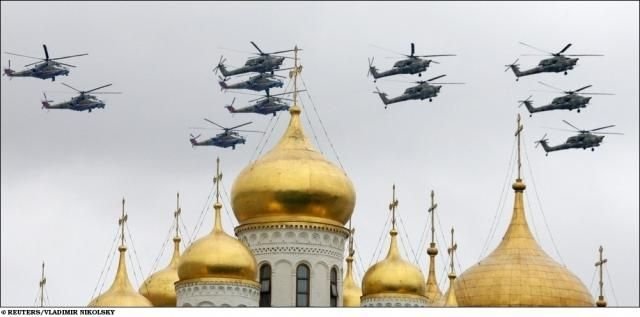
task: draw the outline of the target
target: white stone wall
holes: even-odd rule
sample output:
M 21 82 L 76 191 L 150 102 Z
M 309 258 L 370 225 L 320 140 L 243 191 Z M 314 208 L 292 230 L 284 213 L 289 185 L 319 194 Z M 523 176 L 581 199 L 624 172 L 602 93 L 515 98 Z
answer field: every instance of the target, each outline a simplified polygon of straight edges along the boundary
M 258 264 L 258 273 L 263 263 L 269 263 L 272 269 L 272 284 L 271 307 L 296 307 L 296 269 L 298 265 L 304 263 L 310 268 L 310 307 L 330 307 L 330 274 L 331 268 L 337 268 L 338 307 L 342 305 L 342 296 L 343 258 L 345 241 L 348 231 L 344 228 L 297 224 L 272 225 L 236 227 L 236 233 L 240 241 L 246 244 L 255 256 Z
M 236 307 L 257 307 L 259 298 L 259 286 L 253 284 L 230 281 L 203 281 L 191 282 L 187 281 L 177 283 L 176 287 L 177 307 L 197 307 L 204 306 L 219 307 L 223 306 Z
M 409 298 L 405 297 L 395 297 L 391 295 L 387 297 L 378 296 L 374 297 L 366 297 L 361 299 L 361 307 L 426 307 L 428 306 L 426 298 L 413 297 Z

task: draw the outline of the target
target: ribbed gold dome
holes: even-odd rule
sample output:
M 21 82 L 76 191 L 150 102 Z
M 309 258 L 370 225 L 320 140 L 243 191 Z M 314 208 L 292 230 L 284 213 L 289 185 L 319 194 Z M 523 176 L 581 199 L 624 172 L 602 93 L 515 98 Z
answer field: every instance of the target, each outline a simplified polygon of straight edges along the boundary
M 499 246 L 487 257 L 463 273 L 454 284 L 459 306 L 593 306 L 594 302 L 589 292 L 581 281 L 567 269 L 557 263 L 543 251 L 532 236 L 525 217 L 523 202 L 523 192 L 526 187 L 520 178 L 512 185 L 515 192 L 514 209 L 511 222 Z
M 343 307 L 360 307 L 360 297 L 362 296 L 362 292 L 361 288 L 357 285 L 353 276 L 352 270 L 353 262 L 353 256 L 352 254 L 346 259 L 347 263 L 347 271 L 343 280 L 343 292 L 342 290 L 343 298 Z
M 410 263 L 402 259 L 398 250 L 396 237 L 398 232 L 392 228 L 391 235 L 391 241 L 388 253 L 385 259 L 375 264 L 367 270 L 363 278 L 362 287 L 363 298 L 370 296 L 379 296 L 385 294 L 393 295 L 395 297 L 416 297 L 425 298 L 425 283 L 424 276 L 418 268 Z
M 236 179 L 232 187 L 231 198 L 233 210 L 240 225 L 257 223 L 297 221 L 318 223 L 341 226 L 347 222 L 353 212 L 355 201 L 355 192 L 352 183 L 342 170 L 327 160 L 317 152 L 305 136 L 300 120 L 300 108 L 295 104 L 290 108 L 291 118 L 288 128 L 278 144 L 267 154 L 243 170 Z
M 175 284 L 179 279 L 177 270 L 180 254 L 180 250 L 179 245 L 181 240 L 178 236 L 173 239 L 174 243 L 174 252 L 169 265 L 165 268 L 151 275 L 144 282 L 139 289 L 139 293 L 148 299 L 152 303 L 154 307 L 176 307 L 177 303 L 175 288 Z
M 228 235 L 223 231 L 220 216 L 220 212 L 221 204 L 217 203 L 214 205 L 215 213 L 215 223 L 213 231 L 204 237 L 196 241 L 187 248 L 179 260 L 178 269 L 178 274 L 180 282 L 190 280 L 205 280 L 210 278 L 239 280 L 257 283 L 257 264 L 255 258 L 249 249 L 245 245 L 235 238 Z
M 130 282 L 127 274 L 125 257 L 126 247 L 120 245 L 119 250 L 119 261 L 114 282 L 108 290 L 91 301 L 88 306 L 91 307 L 150 307 L 153 305 L 146 298 L 135 291 Z

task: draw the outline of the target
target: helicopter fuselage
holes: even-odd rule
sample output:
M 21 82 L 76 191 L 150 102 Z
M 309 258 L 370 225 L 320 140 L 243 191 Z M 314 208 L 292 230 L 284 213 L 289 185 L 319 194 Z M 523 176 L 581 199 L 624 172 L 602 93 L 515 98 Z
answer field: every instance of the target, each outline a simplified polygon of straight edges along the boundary
M 85 111 L 92 112 L 92 109 L 101 108 L 105 108 L 105 103 L 99 99 L 94 96 L 84 94 L 86 95 L 82 95 L 74 97 L 69 101 L 63 102 L 56 104 L 51 104 L 47 101 L 43 101 L 42 104 L 43 108 L 50 109 L 65 109 L 77 111 Z
M 69 70 L 65 67 L 57 63 L 52 61 L 40 63 L 31 68 L 20 71 L 15 71 L 8 68 L 5 69 L 4 72 L 7 76 L 12 77 L 32 77 L 42 79 L 47 79 L 51 78 L 54 82 L 56 76 L 68 76 Z
M 556 72 L 554 73 L 564 72 L 566 76 L 568 70 L 573 69 L 579 59 L 577 58 L 569 58 L 565 56 L 560 55 L 549 58 L 541 60 L 537 66 L 533 68 L 526 70 L 520 70 L 518 65 L 509 65 L 509 66 L 517 77 L 527 76 L 529 75 L 546 72 Z
M 219 81 L 220 86 L 224 89 L 245 89 L 257 91 L 268 91 L 270 88 L 281 87 L 283 86 L 283 82 L 277 79 L 261 74 L 254 76 L 250 77 L 248 81 L 241 82 L 234 84 L 227 85 L 225 81 Z
M 394 63 L 393 68 L 385 71 L 379 72 L 375 66 L 370 66 L 369 72 L 373 75 L 374 79 L 390 76 L 398 74 L 419 74 L 421 77 L 421 72 L 424 72 L 430 66 L 431 60 L 416 58 L 418 57 L 412 57 L 402 60 L 398 61 Z
M 218 66 L 220 70 L 224 77 L 225 77 L 252 72 L 265 73 L 272 73 L 276 70 L 280 68 L 285 58 L 276 56 L 264 55 L 266 56 L 260 56 L 253 58 L 248 59 L 243 67 L 240 67 L 232 70 L 228 70 L 221 62 Z
M 233 113 L 256 113 L 265 115 L 272 114 L 275 116 L 277 112 L 287 110 L 289 109 L 289 105 L 283 102 L 281 102 L 279 98 L 273 97 L 268 97 L 252 105 L 242 108 L 236 109 L 231 106 L 227 106 L 228 110 Z
M 565 143 L 554 146 L 549 146 L 546 140 L 541 140 L 540 142 L 546 152 L 549 152 L 574 148 L 578 149 L 580 148 L 584 149 L 591 148 L 599 147 L 605 136 L 599 136 L 588 132 L 584 132 L 570 137 L 567 139 Z
M 586 108 L 587 104 L 588 104 L 592 97 L 585 97 L 575 94 L 569 94 L 554 98 L 550 104 L 538 107 L 534 107 L 531 101 L 528 100 L 523 102 L 530 113 L 548 111 L 561 109 L 568 110 L 572 110 L 577 109 L 577 112 L 580 112 L 580 108 Z
M 245 138 L 234 132 L 230 132 L 226 133 L 224 132 L 219 134 L 214 137 L 208 139 L 201 142 L 197 142 L 194 137 L 190 140 L 193 146 L 215 146 L 224 148 L 231 147 L 234 149 L 237 144 L 243 144 L 247 141 Z

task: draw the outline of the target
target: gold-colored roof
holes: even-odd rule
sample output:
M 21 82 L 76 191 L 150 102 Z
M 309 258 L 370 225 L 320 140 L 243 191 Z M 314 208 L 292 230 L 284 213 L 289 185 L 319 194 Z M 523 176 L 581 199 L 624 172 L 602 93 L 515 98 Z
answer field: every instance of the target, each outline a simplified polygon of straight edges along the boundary
M 205 280 L 208 278 L 222 278 L 234 280 L 256 282 L 257 278 L 257 264 L 255 258 L 249 249 L 245 245 L 235 238 L 230 236 L 223 231 L 220 217 L 220 210 L 222 206 L 219 202 L 214 203 L 215 215 L 215 224 L 212 232 L 196 241 L 188 247 L 180 258 L 178 266 L 178 274 L 180 281 L 193 280 Z
M 362 291 L 355 281 L 353 274 L 353 264 L 355 251 L 353 248 L 353 236 L 356 228 L 351 228 L 349 236 L 349 255 L 346 259 L 347 265 L 347 270 L 345 276 L 343 280 L 343 288 L 342 292 L 343 296 L 343 307 L 360 307 L 360 299 L 362 295 Z
M 181 240 L 178 236 L 173 239 L 174 243 L 174 251 L 172 257 L 168 266 L 161 270 L 156 272 L 147 278 L 139 289 L 139 293 L 145 297 L 156 307 L 176 307 L 177 303 L 175 288 L 175 283 L 179 280 L 177 268 L 180 256 L 180 249 L 179 245 Z
M 533 237 L 527 223 L 524 210 L 523 197 L 523 192 L 526 187 L 519 177 L 513 185 L 515 192 L 515 202 L 511 222 L 499 246 L 488 256 L 472 267 L 467 270 L 459 277 L 454 285 L 458 303 L 462 306 L 594 306 L 593 300 L 589 292 L 582 282 L 566 268 L 558 264 L 544 252 Z
M 394 227 L 390 232 L 391 240 L 389 250 L 385 259 L 375 264 L 367 270 L 363 278 L 362 287 L 363 298 L 374 295 L 379 296 L 383 294 L 389 294 L 395 297 L 401 296 L 425 298 L 425 281 L 422 272 L 414 265 L 404 260 L 401 256 L 397 247 L 397 232 Z
M 91 301 L 88 306 L 91 307 L 150 307 L 153 305 L 145 297 L 136 292 L 130 282 L 127 274 L 125 257 L 126 247 L 121 245 L 118 249 L 120 253 L 118 266 L 113 284 L 111 286 L 108 290 Z
M 352 183 L 342 170 L 324 158 L 312 145 L 305 135 L 300 120 L 300 109 L 295 103 L 290 109 L 291 118 L 287 129 L 277 145 L 264 156 L 244 169 L 235 180 L 231 193 L 231 199 L 233 210 L 240 225 L 271 222 L 309 222 L 343 226 L 349 219 L 355 206 L 355 191 Z

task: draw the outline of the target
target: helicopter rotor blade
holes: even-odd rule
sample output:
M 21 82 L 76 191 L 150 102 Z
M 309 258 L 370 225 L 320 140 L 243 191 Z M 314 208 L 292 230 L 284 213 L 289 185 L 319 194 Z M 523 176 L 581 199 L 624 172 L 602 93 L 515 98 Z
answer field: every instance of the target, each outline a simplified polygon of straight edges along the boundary
M 454 56 L 458 56 L 454 54 L 436 54 L 434 55 L 417 55 L 413 57 L 437 57 Z
M 85 91 L 85 93 L 89 93 L 100 89 L 113 85 L 111 83 L 110 84 L 104 85 L 87 91 Z
M 466 83 L 460 82 L 450 82 L 438 83 L 432 82 L 429 84 L 438 85 L 454 84 L 464 84 Z
M 29 66 L 43 62 L 43 61 L 46 62 L 45 60 L 40 60 L 42 61 L 35 62 L 28 64 L 24 65 L 24 67 L 29 67 Z
M 94 94 L 122 94 L 122 92 L 93 92 L 95 93 L 91 93 Z
M 538 81 L 538 83 L 540 83 L 542 85 L 546 86 L 546 87 L 554 89 L 560 92 L 563 92 L 563 90 L 558 88 L 545 83 L 541 81 Z
M 43 45 L 43 47 L 45 54 L 46 60 L 49 60 L 49 56 L 47 47 L 44 43 Z
M 280 54 L 281 53 L 291 52 L 295 51 L 295 49 L 288 49 L 290 50 L 285 50 L 277 51 L 269 53 L 266 53 L 266 55 Z M 302 51 L 303 50 L 299 48 L 296 50 L 300 51 Z M 290 58 L 291 57 L 281 56 L 280 57 Z
M 89 54 L 87 53 L 83 53 L 85 54 L 79 54 L 67 56 L 61 57 L 50 59 L 47 60 L 57 60 L 70 58 L 74 57 L 85 56 Z
M 523 42 L 519 42 L 520 44 L 531 48 L 548 54 L 553 55 L 554 55 L 553 53 L 546 51 L 530 45 Z
M 576 90 L 572 91 L 575 93 L 575 92 L 579 92 L 590 87 L 592 87 L 592 85 L 589 85 L 585 86 Z
M 614 95 L 616 94 L 608 93 L 580 93 L 580 95 Z
M 75 68 L 77 66 L 69 64 L 60 62 L 56 62 L 54 63 L 64 65 L 66 66 Z
M 81 91 L 65 83 L 62 83 L 62 85 L 66 86 L 76 91 L 77 92 L 82 93 Z
M 619 135 L 624 135 L 623 133 L 609 132 L 593 132 L 593 134 L 604 134 Z
M 210 120 L 206 118 L 204 118 L 204 120 L 210 123 L 215 125 L 224 130 L 228 130 L 228 129 Z
M 440 64 L 440 63 L 434 60 L 430 60 L 430 63 L 439 64 Z
M 260 133 L 264 134 L 265 133 L 264 131 L 252 130 L 236 130 L 234 131 L 241 132 L 245 132 L 256 133 Z
M 24 57 L 28 58 L 35 59 L 42 61 L 46 60 L 38 57 L 35 57 L 19 54 L 7 52 L 6 51 L 3 53 L 11 55 Z
M 606 126 L 590 130 L 589 131 L 591 132 L 600 130 L 608 128 L 615 127 L 615 125 L 608 125 L 610 126 Z
M 605 56 L 602 54 L 568 54 L 566 55 L 562 55 L 565 56 Z
M 252 123 L 251 121 L 249 122 L 248 122 L 232 127 L 227 129 L 229 130 L 233 130 L 240 127 L 245 126 Z
M 413 42 L 411 44 L 411 52 L 410 56 L 413 57 L 415 52 L 415 46 Z
M 269 55 L 264 53 L 263 52 L 253 41 L 252 41 L 249 42 L 257 49 L 261 56 L 262 55 Z
M 564 52 L 570 47 L 573 45 L 570 43 L 566 45 L 562 50 L 555 54 L 554 55 L 556 56 L 560 55 Z
M 442 74 L 444 75 L 440 75 L 427 80 L 425 81 L 429 82 L 446 76 L 446 74 Z
M 576 130 L 579 131 L 584 131 L 576 127 L 567 121 L 566 120 L 562 120 L 564 123 L 570 126 Z

